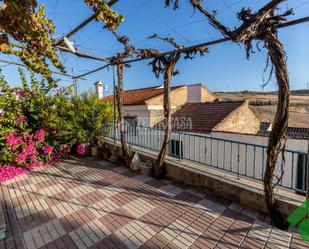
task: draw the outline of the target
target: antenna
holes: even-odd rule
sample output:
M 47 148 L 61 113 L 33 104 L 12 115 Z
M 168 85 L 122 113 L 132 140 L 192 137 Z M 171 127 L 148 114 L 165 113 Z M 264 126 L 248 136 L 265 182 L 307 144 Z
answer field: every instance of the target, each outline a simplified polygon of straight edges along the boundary
M 74 95 L 78 95 L 78 79 L 77 79 L 73 77 L 73 83 Z M 74 75 L 74 70 L 72 67 L 72 75 Z

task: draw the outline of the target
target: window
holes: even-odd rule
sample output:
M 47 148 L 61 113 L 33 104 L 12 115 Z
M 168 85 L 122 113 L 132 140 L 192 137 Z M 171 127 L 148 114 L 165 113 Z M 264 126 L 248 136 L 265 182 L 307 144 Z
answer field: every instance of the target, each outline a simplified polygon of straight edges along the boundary
M 137 121 L 136 117 L 126 117 L 124 118 L 125 120 L 125 128 L 126 134 L 132 136 L 136 136 L 137 134 Z
M 298 154 L 297 169 L 297 178 L 296 185 L 297 189 L 304 191 L 306 191 L 306 182 L 307 176 L 306 163 L 306 155 L 304 154 Z
M 182 159 L 183 155 L 183 142 L 178 140 L 172 139 L 171 138 L 170 145 L 170 154 L 173 156 L 181 157 Z

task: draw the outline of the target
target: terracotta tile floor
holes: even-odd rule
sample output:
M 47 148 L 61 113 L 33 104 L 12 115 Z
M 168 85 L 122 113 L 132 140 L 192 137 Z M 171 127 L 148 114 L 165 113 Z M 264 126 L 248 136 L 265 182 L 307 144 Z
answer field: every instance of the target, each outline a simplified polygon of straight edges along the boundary
M 0 242 L 0 248 L 59 248 L 151 248 L 197 248 L 308 248 L 308 244 L 301 241 L 296 233 L 290 233 L 278 230 L 263 222 L 264 217 L 255 211 L 246 209 L 234 203 L 217 199 L 201 191 L 165 180 L 159 181 L 149 177 L 139 175 L 119 165 L 88 159 L 71 159 L 63 162 L 54 167 L 45 167 L 2 184 L 0 191 L 0 198 L 7 225 L 7 238 Z

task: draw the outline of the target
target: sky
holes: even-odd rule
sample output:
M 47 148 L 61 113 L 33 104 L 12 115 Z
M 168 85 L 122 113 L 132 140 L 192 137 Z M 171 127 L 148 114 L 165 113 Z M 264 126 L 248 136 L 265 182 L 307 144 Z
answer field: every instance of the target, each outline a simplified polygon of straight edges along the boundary
M 126 35 L 130 38 L 130 42 L 138 48 L 155 48 L 164 51 L 172 50 L 171 46 L 161 41 L 146 39 L 153 34 L 175 38 L 178 44 L 186 46 L 208 41 L 222 37 L 220 33 L 210 26 L 205 17 L 189 5 L 187 0 L 180 0 L 180 9 L 175 11 L 171 8 L 165 8 L 163 0 L 121 0 L 112 7 L 125 16 L 125 20 L 117 30 L 119 35 Z M 263 73 L 266 63 L 267 54 L 261 43 L 262 51 L 256 51 L 247 61 L 244 46 L 230 42 L 226 42 L 210 47 L 209 52 L 202 57 L 197 56 L 192 60 L 180 60 L 176 67 L 181 73 L 173 78 L 172 85 L 191 84 L 201 83 L 213 91 L 235 91 L 246 90 L 261 91 L 261 85 L 263 81 Z M 309 86 L 309 23 L 305 23 L 279 30 L 279 37 L 286 50 L 291 89 L 303 89 Z M 57 40 L 93 13 L 91 9 L 85 5 L 84 0 L 38 0 L 39 3 L 45 5 L 47 17 L 53 20 L 56 28 L 53 38 Z M 103 57 L 108 57 L 122 51 L 122 47 L 110 32 L 103 28 L 103 23 L 94 21 L 69 39 L 74 42 L 77 50 Z M 206 0 L 202 5 L 209 10 L 217 10 L 217 18 L 224 24 L 232 29 L 240 24 L 236 17 L 236 13 L 243 7 L 251 7 L 256 10 L 263 6 L 269 0 Z M 146 60 L 132 64 L 131 68 L 125 69 L 124 78 L 124 89 L 131 89 L 162 85 L 162 77 L 157 80 Z M 79 75 L 104 65 L 104 62 L 80 58 L 70 54 L 59 51 L 59 55 L 69 74 Z M 78 81 L 80 92 L 93 90 L 95 81 L 101 80 L 107 87 L 106 95 L 111 93 L 113 84 L 113 70 L 109 68 L 90 75 Z M 280 12 L 292 7 L 295 13 L 289 20 L 309 16 L 309 0 L 289 0 L 280 5 Z M 17 86 L 21 84 L 16 66 L 0 63 L 0 69 L 11 86 Z M 65 86 L 72 84 L 72 78 L 55 76 L 56 79 L 60 79 L 59 86 Z M 276 79 L 272 79 L 263 91 L 277 90 Z M 0 54 L 0 58 L 18 62 L 17 58 Z

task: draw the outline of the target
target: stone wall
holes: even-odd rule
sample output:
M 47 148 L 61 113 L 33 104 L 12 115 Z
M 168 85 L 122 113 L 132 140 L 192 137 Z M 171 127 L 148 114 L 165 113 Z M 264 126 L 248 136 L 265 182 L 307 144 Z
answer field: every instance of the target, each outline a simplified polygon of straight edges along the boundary
M 151 110 L 150 113 L 150 121 L 149 119 L 150 126 L 154 126 L 155 125 L 163 120 L 164 120 L 164 114 L 163 110 Z
M 201 87 L 201 102 L 212 102 L 216 100 L 217 99 L 215 95 L 212 93 L 206 88 L 202 86 Z
M 171 102 L 172 106 L 178 107 L 181 106 L 187 102 L 187 86 L 182 86 L 184 87 L 181 87 L 171 91 L 170 98 L 171 96 Z M 163 108 L 163 93 L 162 95 L 152 98 L 146 101 L 146 104 L 149 106 L 162 106 Z
M 249 134 L 257 134 L 260 128 L 260 122 L 259 120 L 251 110 L 249 107 L 249 103 L 246 101 L 243 105 L 233 112 L 226 118 L 217 125 L 212 131 L 236 132 L 238 133 Z

